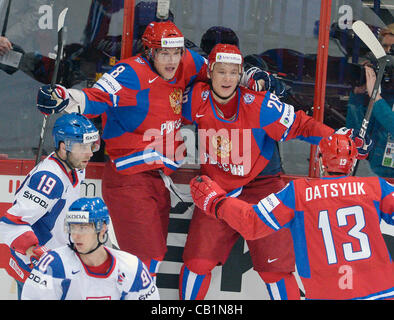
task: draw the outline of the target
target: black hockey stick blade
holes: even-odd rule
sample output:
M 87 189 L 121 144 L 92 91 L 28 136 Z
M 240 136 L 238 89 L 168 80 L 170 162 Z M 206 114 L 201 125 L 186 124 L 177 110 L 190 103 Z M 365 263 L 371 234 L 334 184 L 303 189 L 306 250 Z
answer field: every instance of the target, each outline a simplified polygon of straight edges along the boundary
M 69 8 L 65 8 L 59 15 L 58 20 L 58 26 L 57 30 L 58 36 L 57 55 L 56 58 L 55 65 L 51 81 L 51 86 L 53 89 L 56 83 L 57 75 L 62 56 L 63 52 L 63 36 L 65 17 Z M 41 159 L 43 143 L 47 125 L 48 115 L 44 115 L 43 121 L 40 134 L 40 138 L 37 152 L 35 161 L 35 165 L 37 165 Z
M 65 17 L 67 13 L 68 9 L 69 8 L 66 8 L 62 10 L 63 11 L 59 14 L 58 23 L 58 27 L 57 31 L 58 35 L 58 40 L 57 53 L 54 70 L 52 78 L 51 84 L 52 88 L 56 83 L 57 75 L 61 59 L 62 59 L 63 51 L 63 36 Z
M 1 36 L 3 36 L 4 37 L 6 33 L 8 23 L 8 19 L 9 17 L 11 4 L 12 0 L 9 0 L 8 3 L 5 16 L 4 19 L 4 21 L 2 29 Z

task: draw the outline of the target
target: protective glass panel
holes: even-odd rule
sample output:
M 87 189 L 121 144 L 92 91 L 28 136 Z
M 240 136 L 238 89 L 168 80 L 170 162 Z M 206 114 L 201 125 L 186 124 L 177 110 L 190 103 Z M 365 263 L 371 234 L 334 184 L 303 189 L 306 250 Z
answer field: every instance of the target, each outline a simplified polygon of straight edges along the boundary
M 65 6 L 69 8 L 65 21 L 65 40 L 64 55 L 56 81 L 70 88 L 81 88 L 90 86 L 120 58 L 124 1 L 95 0 L 91 1 L 61 0 L 26 0 L 12 1 L 8 11 L 9 0 L 0 0 L 0 26 L 4 35 L 13 43 L 14 51 L 0 67 L 0 153 L 7 154 L 9 158 L 33 158 L 38 144 L 43 117 L 35 108 L 37 90 L 40 85 L 51 83 L 57 47 L 57 18 Z M 209 35 L 204 41 L 203 36 L 210 27 L 219 26 L 232 29 L 238 37 L 241 51 L 250 63 L 276 74 L 287 87 L 287 96 L 281 100 L 294 106 L 296 111 L 301 110 L 312 116 L 316 98 L 315 87 L 321 0 L 198 0 L 174 1 L 170 5 L 170 19 L 174 20 L 185 36 L 186 46 L 204 55 L 209 48 Z M 355 108 L 350 108 L 355 87 L 362 85 L 364 69 L 359 66 L 368 58 L 369 51 L 350 29 L 352 21 L 360 19 L 367 23 L 376 36 L 387 27 L 392 31 L 394 1 L 332 0 L 331 12 L 329 53 L 324 108 L 324 122 L 336 129 L 345 125 L 360 128 L 363 115 L 361 111 L 355 123 L 348 122 Z M 372 127 L 376 132 L 375 163 L 385 164 L 382 171 L 371 170 L 369 161 L 360 162 L 360 174 L 392 176 L 392 147 L 393 121 L 388 123 L 392 116 L 392 66 L 388 65 L 383 78 L 385 83 L 382 89 L 387 105 L 381 108 L 383 117 L 371 117 L 369 129 L 373 139 Z M 284 173 L 308 175 L 310 152 L 310 144 L 297 140 L 278 144 Z M 135 1 L 136 7 L 135 14 L 133 54 L 141 49 L 140 37 L 148 23 L 155 19 L 155 13 L 150 9 L 152 1 Z M 56 116 L 50 118 L 44 141 L 44 154 L 54 150 L 50 132 Z M 94 155 L 93 161 L 104 161 L 102 149 Z M 99 117 L 94 123 L 101 131 L 101 122 Z M 392 52 L 392 46 L 387 42 L 388 53 Z M 228 41 L 234 41 L 230 33 Z
M 275 0 L 239 1 L 235 0 L 217 1 L 204 0 L 200 1 L 171 1 L 171 8 L 175 22 L 185 35 L 189 47 L 203 54 L 212 37 L 203 36 L 210 27 L 217 26 L 230 28 L 238 35 L 240 48 L 247 61 L 277 75 L 288 87 L 287 96 L 281 100 L 294 106 L 296 111 L 301 110 L 312 116 L 317 97 L 315 92 L 316 68 L 318 48 L 321 0 Z M 352 110 L 348 103 L 357 81 L 362 81 L 363 71 L 360 65 L 369 56 L 369 50 L 354 34 L 351 29 L 352 22 L 361 19 L 368 25 L 377 37 L 384 28 L 389 28 L 390 32 L 394 32 L 393 1 L 332 0 L 329 38 L 326 89 L 324 104 L 324 123 L 335 129 L 345 126 L 360 129 L 365 110 L 361 111 L 356 122 L 350 123 L 347 119 Z M 357 175 L 369 175 L 394 176 L 392 156 L 393 142 L 388 133 L 394 133 L 393 111 L 392 64 L 387 66 L 383 80 L 386 87 L 386 98 L 387 104 L 383 114 L 391 116 L 384 119 L 372 117 L 368 133 L 378 141 L 370 157 L 377 160 L 360 161 Z M 294 140 L 278 144 L 284 173 L 291 174 L 309 175 L 310 145 L 304 141 Z M 385 159 L 391 168 L 382 170 L 374 169 Z M 225 41 L 231 42 L 235 39 L 228 36 Z M 388 45 L 389 50 L 393 53 L 392 47 Z
M 61 84 L 68 88 L 78 88 L 89 87 L 120 58 L 122 30 L 123 30 L 124 1 L 95 0 L 91 1 L 65 0 L 20 0 L 16 1 L 0 0 L 0 26 L 2 41 L 6 38 L 12 43 L 14 52 L 8 55 L 7 59 L 0 57 L 0 94 L 2 98 L 0 104 L 0 154 L 6 154 L 10 158 L 34 158 L 39 142 L 39 138 L 43 121 L 43 116 L 35 107 L 38 88 L 44 84 L 50 84 L 53 76 L 58 43 L 58 18 L 61 11 L 68 8 L 64 23 L 63 41 L 64 45 L 64 53 L 60 64 L 56 82 Z M 44 138 L 43 154 L 49 154 L 54 148 L 51 132 L 54 122 L 60 115 L 53 115 L 48 118 L 47 127 Z M 92 120 L 100 131 L 101 122 L 100 118 Z M 92 157 L 93 162 L 98 156 L 102 160 L 102 153 L 98 152 Z

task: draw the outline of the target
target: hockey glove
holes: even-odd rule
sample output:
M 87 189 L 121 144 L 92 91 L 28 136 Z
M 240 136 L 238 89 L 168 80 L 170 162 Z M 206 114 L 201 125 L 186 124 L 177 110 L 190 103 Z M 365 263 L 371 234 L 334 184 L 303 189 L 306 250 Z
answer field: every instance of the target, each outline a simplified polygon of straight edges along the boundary
M 191 180 L 190 185 L 191 194 L 194 201 L 195 205 L 206 213 L 207 215 L 218 218 L 217 213 L 217 206 L 222 200 L 226 199 L 226 193 L 216 182 L 212 181 L 209 177 L 205 176 L 197 176 Z
M 32 250 L 32 255 L 30 256 L 30 260 L 31 262 L 30 267 L 32 268 L 37 265 L 42 255 L 43 255 L 50 250 L 47 247 L 43 246 L 36 245 Z
M 276 78 L 271 74 L 265 71 L 261 71 L 260 69 L 254 67 L 247 71 L 252 72 L 252 76 L 249 79 L 248 84 L 248 88 L 256 91 L 260 91 L 265 90 L 275 94 L 280 98 L 285 97 L 286 95 L 286 87 L 281 81 Z M 260 80 L 264 80 L 264 87 L 262 83 Z
M 69 95 L 67 89 L 61 85 L 57 85 L 53 88 L 49 85 L 45 85 L 39 89 L 37 97 L 37 107 L 42 113 L 46 115 L 50 115 L 54 113 L 58 113 L 64 110 L 67 106 L 69 102 Z
M 366 134 L 364 138 L 360 137 L 359 130 L 355 129 L 349 129 L 345 127 L 343 127 L 334 132 L 337 134 L 341 134 L 346 135 L 352 139 L 355 143 L 358 152 L 357 159 L 359 160 L 363 160 L 367 158 L 370 151 L 372 150 L 373 146 L 373 141 L 369 138 L 368 134 L 367 136 Z

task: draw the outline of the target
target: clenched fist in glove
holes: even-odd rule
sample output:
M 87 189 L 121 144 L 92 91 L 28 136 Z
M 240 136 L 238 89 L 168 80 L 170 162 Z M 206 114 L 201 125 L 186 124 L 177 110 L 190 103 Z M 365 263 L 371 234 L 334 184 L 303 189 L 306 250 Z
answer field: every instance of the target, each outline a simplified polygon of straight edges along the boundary
M 218 218 L 217 213 L 218 205 L 222 200 L 226 199 L 226 193 L 217 183 L 213 181 L 207 176 L 197 176 L 191 180 L 190 185 L 191 194 L 193 199 L 196 206 L 202 210 L 208 215 Z
M 27 250 L 26 254 L 30 254 L 31 267 L 32 267 L 37 264 L 42 255 L 43 255 L 49 250 L 47 247 L 43 246 L 35 245 L 35 246 Z
M 69 94 L 66 88 L 60 85 L 55 85 L 53 89 L 51 85 L 45 85 L 39 89 L 37 97 L 37 107 L 42 113 L 46 115 L 50 115 L 54 113 L 58 113 L 64 110 L 67 106 L 69 102 Z
M 286 86 L 281 81 L 276 78 L 271 74 L 265 71 L 263 71 L 256 67 L 253 67 L 246 71 L 247 77 L 248 75 L 247 87 L 255 91 L 261 91 L 265 90 L 275 94 L 280 98 L 286 97 Z
M 358 153 L 357 159 L 362 160 L 367 158 L 370 151 L 372 150 L 373 146 L 373 142 L 366 134 L 364 138 L 363 139 L 360 135 L 359 130 L 353 129 L 349 129 L 345 127 L 343 127 L 334 132 L 338 134 L 346 135 L 352 139 L 355 143 Z

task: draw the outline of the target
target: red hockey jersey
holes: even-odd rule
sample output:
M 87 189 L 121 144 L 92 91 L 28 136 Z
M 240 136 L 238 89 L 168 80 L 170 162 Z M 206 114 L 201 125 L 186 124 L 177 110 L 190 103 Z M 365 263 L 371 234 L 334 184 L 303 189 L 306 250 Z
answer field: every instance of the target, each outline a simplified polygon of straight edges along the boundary
M 132 57 L 121 61 L 99 79 L 93 88 L 82 89 L 86 97 L 84 114 L 89 117 L 102 115 L 103 123 L 103 132 L 102 137 L 106 143 L 106 150 L 115 169 L 120 173 L 131 174 L 148 170 L 161 169 L 167 174 L 181 166 L 184 155 L 185 147 L 179 131 L 182 121 L 182 96 L 185 89 L 197 76 L 205 61 L 203 57 L 187 49 L 173 79 L 166 81 L 157 74 L 147 60 L 140 56 Z
M 274 94 L 267 92 L 255 92 L 241 86 L 237 89 L 237 95 L 238 103 L 235 117 L 232 121 L 221 117 L 217 110 L 208 83 L 198 82 L 184 95 L 183 115 L 186 119 L 195 123 L 198 127 L 199 139 L 199 149 L 202 174 L 208 175 L 227 191 L 231 191 L 245 185 L 259 175 L 271 159 L 275 146 L 276 141 L 283 141 L 298 138 L 317 145 L 322 137 L 329 136 L 334 130 L 308 116 L 302 111 L 295 112 L 293 106 L 283 103 Z
M 228 198 L 219 209 L 219 216 L 242 235 L 246 239 L 256 239 L 269 234 L 283 227 L 289 228 L 293 236 L 297 268 L 306 292 L 306 299 L 383 299 L 394 298 L 394 277 L 392 260 L 380 229 L 380 223 L 382 219 L 389 224 L 394 225 L 394 186 L 380 177 L 343 177 L 315 179 L 299 179 L 291 182 L 282 190 L 263 199 L 256 205 L 250 205 L 238 199 Z

